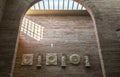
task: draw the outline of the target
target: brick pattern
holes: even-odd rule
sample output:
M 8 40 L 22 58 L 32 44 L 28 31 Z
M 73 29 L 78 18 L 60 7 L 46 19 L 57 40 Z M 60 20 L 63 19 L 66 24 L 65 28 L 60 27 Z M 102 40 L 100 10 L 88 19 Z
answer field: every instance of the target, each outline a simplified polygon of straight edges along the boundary
M 3 14 L 3 13 L 5 5 L 6 0 L 0 0 L 0 22 Z
M 98 51 L 95 33 L 94 27 L 91 18 L 88 16 L 45 16 L 28 16 L 25 18 L 27 18 L 32 21 L 43 27 L 44 27 L 43 34 L 43 39 L 42 39 L 39 41 L 22 32 L 21 32 L 19 40 L 19 43 L 17 51 L 17 55 L 15 64 L 15 68 L 13 77 L 27 77 L 27 76 L 31 77 L 35 76 L 36 77 L 42 76 L 41 77 L 64 77 L 81 77 L 79 76 L 86 77 L 102 77 L 101 68 Z M 46 60 L 45 59 L 46 53 L 50 53 L 51 52 L 58 53 L 58 65 L 56 66 L 46 66 L 45 63 Z M 33 53 L 34 55 L 34 64 L 31 66 L 21 66 L 21 63 L 22 55 L 27 53 Z M 76 66 L 69 63 L 69 56 L 74 53 L 77 54 L 79 54 L 81 57 L 81 62 L 80 64 Z M 67 65 L 66 69 L 62 69 L 60 65 L 60 57 L 62 54 L 62 53 L 67 55 Z M 90 55 L 90 58 L 91 68 L 87 69 L 84 66 L 84 55 L 86 55 L 86 53 Z M 37 59 L 38 54 L 43 56 L 42 65 L 41 69 L 36 69 Z M 53 43 L 53 47 L 51 47 L 50 43 Z
M 88 7 L 87 10 L 92 12 L 91 13 L 91 14 L 95 20 L 96 25 L 99 38 L 100 46 L 102 53 L 102 54 L 104 61 L 105 66 L 106 74 L 107 77 L 120 77 L 120 60 L 119 62 L 120 58 L 119 56 L 120 52 L 120 44 L 118 41 L 118 39 L 116 33 L 116 29 L 120 28 L 120 21 L 119 23 L 120 17 L 120 0 L 80 0 L 80 3 L 85 4 L 86 7 Z M 21 16 L 22 18 L 28 8 L 33 4 L 40 0 L 7 0 L 3 15 L 3 16 L 0 13 L 0 17 L 2 16 L 2 19 L 0 25 L 0 50 L 1 48 L 0 55 L 0 62 L 1 60 L 0 67 L 0 76 L 5 77 L 10 77 L 11 69 L 13 58 L 13 56 L 15 52 L 16 41 L 18 33 Z M 0 0 L 1 1 L 6 1 L 4 0 Z

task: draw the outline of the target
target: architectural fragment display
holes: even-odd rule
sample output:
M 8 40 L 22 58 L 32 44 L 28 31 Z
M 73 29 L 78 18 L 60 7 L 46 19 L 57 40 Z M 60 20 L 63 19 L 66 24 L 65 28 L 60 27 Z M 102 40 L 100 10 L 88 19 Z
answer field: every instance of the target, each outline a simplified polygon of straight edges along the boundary
M 21 65 L 32 65 L 33 63 L 33 54 L 23 54 L 22 59 L 22 61 Z
M 42 57 L 40 56 L 38 56 L 38 60 L 37 67 L 41 67 L 41 61 Z
M 89 68 L 91 66 L 89 61 L 89 57 L 88 56 L 84 56 L 85 60 L 85 67 Z
M 83 13 L 81 16 L 76 14 L 77 11 L 79 12 L 79 10 L 76 11 L 76 8 L 75 11 L 71 11 L 72 9 L 68 11 L 68 9 L 66 9 L 64 7 L 66 7 L 66 5 L 64 6 L 64 4 L 69 4 L 69 2 L 70 0 L 67 0 L 67 2 L 63 2 L 64 0 L 51 0 L 52 1 L 53 1 L 52 4 L 50 4 L 50 7 L 53 7 L 53 9 L 52 10 L 56 10 L 56 7 L 54 6 L 54 4 L 58 5 L 60 2 L 59 3 L 55 3 L 55 1 L 62 1 L 63 4 L 62 8 L 65 9 L 66 13 L 68 11 L 68 13 L 66 15 L 63 15 L 64 12 L 61 12 L 61 9 L 56 16 L 54 16 L 55 14 L 53 14 L 54 12 L 50 12 L 50 13 L 53 13 L 51 15 L 46 15 L 45 14 L 43 16 L 42 15 L 30 16 L 28 18 L 27 15 L 26 15 L 27 18 L 31 20 L 33 20 L 34 23 L 37 23 L 44 27 L 43 33 L 39 30 L 40 32 L 36 31 L 38 34 L 43 34 L 43 38 L 42 39 L 40 38 L 40 41 L 38 41 L 35 39 L 33 39 L 40 36 L 33 35 L 33 37 L 27 36 L 27 34 L 31 35 L 35 33 L 35 29 L 33 29 L 33 33 L 31 32 L 30 33 L 28 32 L 26 34 L 24 33 L 20 33 L 21 23 L 26 11 L 27 12 L 28 8 L 37 2 L 38 2 L 38 0 L 1 0 L 0 5 L 0 24 L 1 24 L 1 63 L 0 63 L 0 66 L 1 66 L 0 76 L 9 76 L 12 75 L 13 77 L 33 77 L 36 76 L 36 77 L 42 76 L 42 77 L 54 77 L 57 76 L 57 77 L 120 77 L 119 63 L 120 64 L 119 58 L 120 60 L 119 51 L 120 51 L 120 42 L 118 42 L 119 34 L 117 39 L 117 35 L 115 34 L 115 31 L 117 29 L 120 28 L 120 23 L 119 20 L 120 20 L 120 0 L 71 0 L 76 2 L 86 7 L 90 15 L 85 15 L 84 11 L 82 12 Z M 59 59 L 60 61 L 58 61 L 58 66 L 45 66 L 46 65 L 46 57 L 45 55 L 47 52 L 66 53 L 67 57 L 70 57 L 68 55 L 71 55 L 72 53 L 80 54 L 80 63 L 78 67 L 76 67 L 76 65 L 72 66 L 72 64 L 67 64 L 67 70 L 61 70 L 61 65 L 60 64 L 61 62 L 61 56 L 58 56 Z M 35 60 L 35 63 L 31 67 L 29 66 L 24 67 L 24 66 L 21 67 L 20 65 L 23 64 L 21 62 L 22 61 L 22 56 L 21 56 L 23 53 L 34 53 L 35 57 L 33 61 Z M 35 69 L 37 63 L 37 57 L 36 57 L 39 53 L 42 53 L 43 54 L 44 59 L 42 60 L 42 67 L 44 67 L 45 68 L 39 71 Z M 49 11 L 49 3 L 51 3 L 50 0 L 46 0 L 46 1 L 49 1 L 48 5 L 44 2 L 45 0 L 39 0 L 39 1 L 42 1 L 43 2 L 43 11 L 45 11 L 46 12 L 46 6 Z M 86 72 L 85 65 L 87 66 L 89 63 L 91 67 L 90 68 L 91 70 L 88 69 Z M 91 54 L 90 56 L 88 56 L 88 59 L 84 60 L 85 58 L 84 57 L 86 53 Z M 50 47 L 50 43 L 56 44 L 54 45 L 53 49 L 52 47 Z M 74 8 L 75 5 L 75 3 L 70 4 L 70 6 L 72 5 L 72 8 Z M 71 14 L 69 14 L 69 11 L 71 11 L 72 12 L 72 15 Z M 42 18 L 46 17 L 46 20 Z M 25 24 L 25 25 L 30 25 L 31 23 L 30 24 Z M 36 9 L 37 7 L 32 7 Z M 52 73 L 55 73 L 53 76 Z M 58 14 L 60 15 L 57 17 Z M 68 6 L 67 8 L 70 7 Z M 32 25 L 34 25 L 33 23 Z M 39 38 L 37 38 L 38 40 Z M 15 54 L 16 56 L 14 56 Z M 16 58 L 16 60 L 14 60 Z M 13 62 L 13 60 L 15 61 Z M 69 61 L 68 62 L 69 63 Z
M 62 55 L 61 60 L 61 65 L 62 67 L 66 67 L 66 56 L 64 55 Z
M 80 56 L 77 54 L 73 54 L 69 57 L 70 63 L 75 64 L 79 64 L 80 62 Z
M 55 53 L 47 53 L 46 56 L 46 65 L 57 65 L 57 54 Z
M 58 56 L 57 58 L 57 53 L 47 53 L 46 56 L 46 65 L 57 65 L 58 60 L 57 62 L 57 60 Z M 25 65 L 32 65 L 33 63 L 33 54 L 23 54 L 22 59 L 22 63 L 20 64 Z M 73 54 L 69 56 L 69 59 L 70 63 L 75 65 L 80 63 L 80 55 L 77 54 Z M 64 54 L 62 54 L 61 59 L 61 67 L 66 67 L 67 65 L 66 61 L 67 59 L 66 55 Z M 91 66 L 89 60 L 89 56 L 87 55 L 85 55 L 84 58 L 84 63 L 86 68 L 92 67 Z M 40 54 L 37 59 L 37 63 L 36 67 L 39 68 L 43 65 L 41 65 L 42 63 L 42 57 Z

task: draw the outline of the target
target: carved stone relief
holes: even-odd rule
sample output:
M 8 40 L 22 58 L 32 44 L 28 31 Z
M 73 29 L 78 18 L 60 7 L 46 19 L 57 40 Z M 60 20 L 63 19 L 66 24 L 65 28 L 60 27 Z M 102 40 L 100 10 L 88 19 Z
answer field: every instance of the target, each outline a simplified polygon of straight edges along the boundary
M 57 60 L 58 56 L 57 58 L 57 53 L 47 53 L 46 56 L 46 65 L 57 65 Z M 32 65 L 33 63 L 33 54 L 23 54 L 22 59 L 21 65 Z M 80 62 L 80 55 L 76 54 L 73 54 L 69 56 L 69 61 L 71 64 L 78 65 Z M 61 67 L 66 67 L 67 63 L 66 64 L 67 56 L 64 54 L 62 54 L 61 59 Z M 84 65 L 86 68 L 91 67 L 91 65 L 89 61 L 89 57 L 90 56 L 86 55 L 84 57 Z M 36 67 L 39 68 L 41 67 L 42 61 L 42 57 L 40 54 L 37 58 L 37 63 Z
M 41 61 L 42 57 L 40 56 L 38 56 L 37 67 L 41 67 Z
M 84 56 L 85 60 L 85 67 L 87 67 L 87 68 L 91 66 L 89 61 L 89 57 L 88 56 Z
M 61 60 L 61 65 L 62 67 L 66 67 L 66 56 L 64 55 L 62 55 Z
M 22 60 L 21 64 L 24 65 L 32 65 L 33 63 L 33 54 L 23 54 L 22 59 Z
M 46 65 L 57 65 L 57 54 L 55 53 L 47 53 L 46 56 Z
M 77 54 L 72 54 L 69 59 L 70 61 L 70 63 L 75 64 L 79 64 L 80 62 L 80 56 Z

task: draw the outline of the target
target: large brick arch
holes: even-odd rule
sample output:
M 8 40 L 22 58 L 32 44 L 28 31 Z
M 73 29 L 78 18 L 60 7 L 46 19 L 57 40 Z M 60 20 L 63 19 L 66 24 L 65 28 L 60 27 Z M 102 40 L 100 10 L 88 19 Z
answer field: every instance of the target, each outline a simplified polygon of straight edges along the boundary
M 120 56 L 119 58 L 120 52 L 120 44 L 118 41 L 115 31 L 118 28 L 120 28 L 120 21 L 119 23 L 120 17 L 120 0 L 80 0 L 76 0 L 86 7 L 88 11 L 93 19 L 94 23 L 96 27 L 98 38 L 99 47 L 103 57 L 106 74 L 106 77 L 120 77 L 120 65 L 119 67 L 120 61 Z M 3 13 L 3 16 L 1 20 L 0 27 L 0 50 L 0 62 L 0 77 L 12 77 L 12 73 L 13 69 L 12 67 L 14 63 L 14 59 L 16 51 L 17 45 L 17 39 L 19 30 L 19 26 L 22 19 L 22 18 L 31 5 L 41 0 L 7 0 L 6 3 L 5 9 Z

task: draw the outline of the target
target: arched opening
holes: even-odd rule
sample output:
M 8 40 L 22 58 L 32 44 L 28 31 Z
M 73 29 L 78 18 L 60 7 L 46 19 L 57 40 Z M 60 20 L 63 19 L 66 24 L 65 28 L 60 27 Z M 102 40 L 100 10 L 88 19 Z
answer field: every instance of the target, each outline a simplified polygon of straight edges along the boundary
M 21 26 L 21 31 L 25 32 L 20 36 L 20 40 L 19 42 L 17 55 L 15 68 L 14 75 L 12 76 L 17 77 L 22 76 L 26 76 L 29 74 L 29 76 L 33 77 L 35 74 L 37 77 L 41 75 L 46 77 L 51 75 L 51 77 L 62 76 L 69 76 L 74 77 L 85 76 L 83 77 L 93 76 L 102 77 L 102 72 L 101 65 L 99 57 L 99 53 L 98 51 L 96 38 L 95 34 L 94 30 L 95 31 L 92 20 L 91 18 L 86 16 L 84 17 L 77 17 L 79 16 L 74 17 L 74 16 L 72 17 L 68 15 L 69 16 L 57 16 L 59 17 L 49 16 L 45 17 L 41 16 L 39 19 L 39 16 L 26 16 L 27 19 L 24 19 L 24 24 L 26 24 L 29 26 L 24 26 L 23 24 L 23 30 Z M 78 54 L 81 56 L 82 60 L 80 64 L 76 66 L 77 65 L 71 65 L 68 61 L 67 67 L 68 71 L 66 71 L 62 69 L 60 69 L 60 59 L 61 51 L 63 52 L 61 53 L 68 55 L 66 56 L 70 56 L 72 54 Z M 59 58 L 58 59 L 58 65 L 54 66 L 46 66 L 45 61 L 46 63 L 45 54 L 53 52 L 51 53 L 57 53 Z M 34 54 L 33 62 L 32 66 L 23 66 L 19 65 L 21 64 L 23 54 Z M 87 54 L 90 55 L 91 62 L 91 66 L 92 65 L 90 69 L 85 69 L 84 66 L 84 60 L 83 56 Z M 42 63 L 42 68 L 38 70 L 39 69 L 36 69 L 37 60 L 39 55 L 41 55 L 43 56 Z M 45 42 L 44 31 L 46 31 L 46 35 L 51 35 L 47 37 Z M 64 30 L 56 30 L 61 27 L 62 26 L 63 26 L 62 29 Z M 34 38 L 35 39 L 31 39 L 30 36 Z M 51 29 L 57 29 L 55 30 L 49 30 Z M 32 31 L 36 31 L 38 33 L 36 33 Z M 28 34 L 28 36 L 24 34 L 24 33 Z M 52 74 L 56 72 L 58 73 L 56 74 Z M 53 40 L 49 40 L 51 37 L 52 39 Z M 48 23 L 46 25 L 46 22 L 50 22 Z M 40 35 L 40 37 L 36 37 L 39 35 Z M 42 23 L 40 22 L 38 21 L 42 21 Z M 30 71 L 31 72 L 33 73 L 30 74 Z M 52 38 L 53 36 L 55 38 Z M 79 20 L 82 19 L 81 21 Z M 80 26 L 83 25 L 85 26 Z M 34 30 L 37 29 L 39 30 Z M 35 33 L 36 35 L 33 34 Z M 58 24 L 56 25 L 54 24 Z M 49 28 L 48 26 L 49 24 Z M 94 40 L 94 44 L 93 42 Z M 57 22 L 54 22 L 55 21 Z M 34 23 L 35 22 L 37 23 Z M 68 24 L 69 23 L 71 24 Z M 58 25 L 59 24 L 59 27 Z M 43 25 L 45 26 L 42 26 Z M 45 29 L 47 30 L 44 30 Z M 30 31 L 27 31 L 28 30 Z M 92 35 L 89 35 L 90 34 Z M 41 41 L 42 40 L 44 41 Z M 39 41 L 41 42 L 38 42 Z M 24 49 L 26 50 L 23 50 Z M 24 52 L 21 52 L 22 51 Z M 35 53 L 36 52 L 38 53 Z M 80 73 L 81 72 L 83 73 Z

